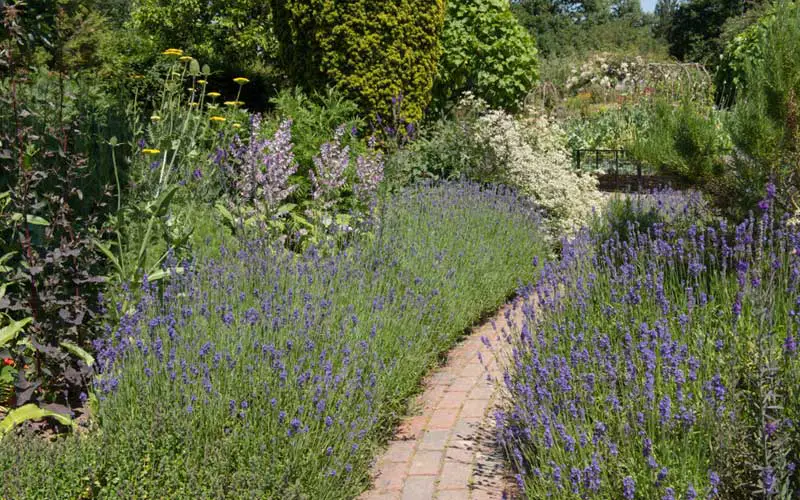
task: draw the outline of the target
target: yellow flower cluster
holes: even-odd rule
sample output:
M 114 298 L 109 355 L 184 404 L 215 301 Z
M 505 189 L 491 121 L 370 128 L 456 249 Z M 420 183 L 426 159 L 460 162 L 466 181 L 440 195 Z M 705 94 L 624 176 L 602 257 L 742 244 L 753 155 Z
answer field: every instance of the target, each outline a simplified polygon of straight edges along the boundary
M 249 79 L 242 77 L 238 77 L 233 79 L 234 82 L 240 85 L 244 85 L 248 83 L 249 83 Z
M 227 119 L 221 116 L 218 116 L 214 115 L 216 116 L 211 116 L 210 119 L 212 121 L 219 122 L 223 122 Z
M 142 154 L 143 153 L 147 155 L 155 155 L 160 153 L 160 151 L 159 149 L 151 148 L 146 148 L 142 150 Z
M 179 56 L 177 57 L 183 56 L 183 52 L 181 49 L 169 48 L 162 52 L 163 55 L 174 56 Z

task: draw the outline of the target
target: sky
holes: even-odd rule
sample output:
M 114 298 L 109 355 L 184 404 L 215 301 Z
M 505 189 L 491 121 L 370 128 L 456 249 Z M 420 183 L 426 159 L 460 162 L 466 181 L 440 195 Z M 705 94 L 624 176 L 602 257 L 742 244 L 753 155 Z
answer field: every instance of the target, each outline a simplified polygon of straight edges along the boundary
M 642 9 L 647 12 L 653 12 L 656 2 L 656 0 L 641 0 Z

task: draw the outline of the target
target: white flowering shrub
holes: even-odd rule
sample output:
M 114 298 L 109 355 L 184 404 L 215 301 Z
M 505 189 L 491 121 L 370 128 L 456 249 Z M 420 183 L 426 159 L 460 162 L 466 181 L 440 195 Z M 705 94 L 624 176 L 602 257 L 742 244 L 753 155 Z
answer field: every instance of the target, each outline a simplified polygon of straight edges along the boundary
M 517 118 L 503 111 L 487 109 L 484 103 L 469 96 L 462 101 L 462 106 L 483 108 L 473 129 L 474 139 L 482 145 L 488 160 L 484 162 L 494 181 L 501 182 L 517 189 L 523 194 L 533 198 L 544 211 L 554 233 L 558 235 L 569 234 L 590 222 L 595 208 L 600 209 L 602 199 L 597 187 L 597 179 L 588 175 L 581 175 L 573 169 L 570 156 L 565 147 L 566 139 L 565 134 L 557 124 L 543 115 L 531 115 Z

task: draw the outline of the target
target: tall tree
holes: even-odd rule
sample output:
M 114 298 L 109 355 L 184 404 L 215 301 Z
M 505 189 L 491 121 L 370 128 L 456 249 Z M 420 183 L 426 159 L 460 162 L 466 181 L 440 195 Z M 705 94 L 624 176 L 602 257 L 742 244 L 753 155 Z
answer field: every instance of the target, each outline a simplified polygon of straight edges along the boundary
M 760 4 L 762 0 L 691 0 L 680 4 L 674 13 L 667 36 L 670 46 L 670 54 L 681 60 L 715 64 L 718 60 L 722 49 L 719 40 L 723 25 L 731 17 L 741 15 L 754 6 Z
M 654 11 L 654 14 L 656 18 L 656 24 L 655 28 L 656 34 L 660 37 L 666 38 L 672 24 L 675 13 L 680 3 L 680 0 L 657 0 Z

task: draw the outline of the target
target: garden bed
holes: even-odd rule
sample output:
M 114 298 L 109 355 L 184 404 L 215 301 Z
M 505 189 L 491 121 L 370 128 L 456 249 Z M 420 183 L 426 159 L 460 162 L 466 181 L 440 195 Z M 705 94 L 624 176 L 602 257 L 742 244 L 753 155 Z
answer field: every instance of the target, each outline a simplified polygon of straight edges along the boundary
M 377 209 L 385 213 L 371 231 L 344 248 L 313 249 L 298 255 L 270 243 L 255 241 L 175 275 L 164 289 L 144 282 L 142 297 L 97 346 L 100 373 L 94 385 L 99 396 L 98 431 L 89 437 L 62 439 L 48 446 L 32 438 L 16 437 L 5 443 L 16 453 L 0 453 L 4 495 L 13 498 L 78 498 L 86 490 L 94 497 L 167 495 L 174 498 L 247 497 L 352 498 L 368 486 L 370 462 L 422 378 L 467 327 L 502 303 L 518 285 L 532 278 L 534 258 L 544 251 L 537 211 L 510 192 L 462 183 L 411 188 Z

